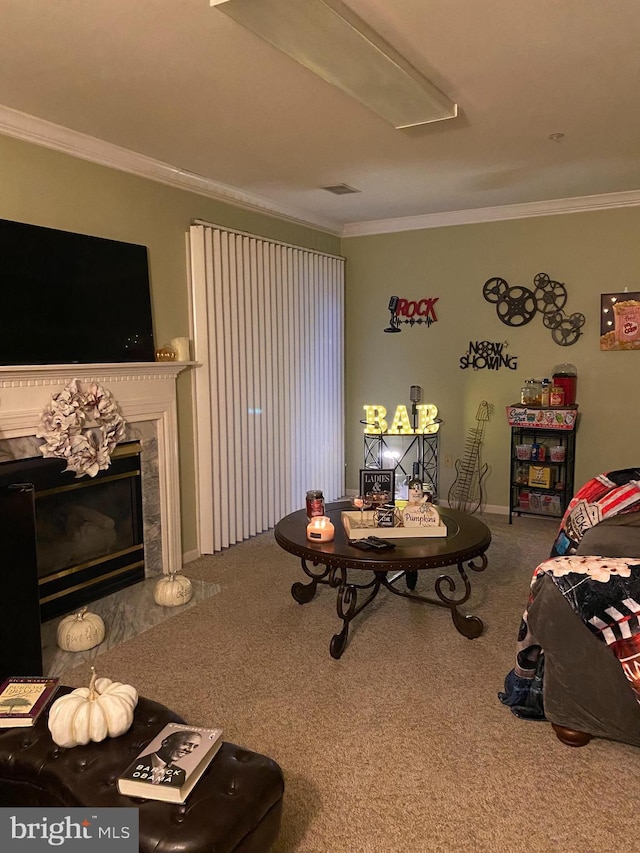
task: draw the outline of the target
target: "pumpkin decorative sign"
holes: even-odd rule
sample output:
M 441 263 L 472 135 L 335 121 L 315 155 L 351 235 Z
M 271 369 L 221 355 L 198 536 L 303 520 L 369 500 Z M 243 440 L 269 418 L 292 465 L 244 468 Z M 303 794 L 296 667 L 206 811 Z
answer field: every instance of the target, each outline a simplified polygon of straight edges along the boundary
M 102 741 L 107 737 L 117 737 L 128 731 L 133 721 L 133 713 L 138 701 L 138 692 L 133 686 L 113 681 L 107 678 L 96 678 L 95 667 L 91 666 L 92 674 L 89 687 L 78 688 L 60 697 L 52 704 L 48 719 L 48 726 L 54 741 L 58 746 L 68 748 L 89 743 Z

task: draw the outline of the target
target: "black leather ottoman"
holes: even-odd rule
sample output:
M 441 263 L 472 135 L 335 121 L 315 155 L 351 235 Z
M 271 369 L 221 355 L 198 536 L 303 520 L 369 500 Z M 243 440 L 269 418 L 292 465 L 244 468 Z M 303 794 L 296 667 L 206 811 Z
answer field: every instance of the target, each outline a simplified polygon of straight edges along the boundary
M 277 837 L 280 828 L 284 782 L 281 769 L 273 759 L 225 742 L 183 806 L 120 796 L 116 786 L 116 779 L 141 750 L 167 722 L 185 722 L 176 714 L 160 704 L 141 697 L 135 711 L 133 726 L 123 736 L 69 749 L 56 747 L 47 728 L 46 711 L 33 728 L 10 728 L 0 730 L 0 806 L 135 807 L 139 809 L 140 853 L 267 853 Z M 60 688 L 58 696 L 72 688 Z

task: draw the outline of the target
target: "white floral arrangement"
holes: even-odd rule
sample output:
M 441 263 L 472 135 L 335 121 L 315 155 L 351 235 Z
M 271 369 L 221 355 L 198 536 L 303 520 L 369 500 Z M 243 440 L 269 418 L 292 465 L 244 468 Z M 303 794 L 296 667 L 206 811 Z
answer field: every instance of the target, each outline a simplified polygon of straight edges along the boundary
M 65 471 L 74 471 L 77 478 L 86 474 L 94 478 L 100 470 L 105 470 L 110 466 L 112 453 L 116 445 L 125 436 L 125 421 L 120 412 L 117 404 L 110 392 L 97 383 L 90 383 L 83 391 L 78 380 L 74 379 L 60 392 L 54 395 L 42 414 L 36 436 L 46 441 L 39 449 L 44 457 L 54 457 L 66 460 L 67 464 Z

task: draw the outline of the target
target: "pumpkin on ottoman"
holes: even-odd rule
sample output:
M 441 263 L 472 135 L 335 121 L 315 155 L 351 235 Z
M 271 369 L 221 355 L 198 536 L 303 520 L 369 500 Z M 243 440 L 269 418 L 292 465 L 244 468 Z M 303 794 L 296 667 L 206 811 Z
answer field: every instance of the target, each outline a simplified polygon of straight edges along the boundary
M 95 668 L 91 667 L 92 677 L 88 688 L 77 688 L 55 700 L 49 710 L 48 725 L 52 738 L 57 745 L 68 748 L 86 744 L 90 741 L 99 742 L 107 737 L 116 737 L 125 733 L 130 727 L 133 721 L 133 713 L 138 701 L 138 694 L 134 687 L 113 681 L 107 678 L 97 678 Z

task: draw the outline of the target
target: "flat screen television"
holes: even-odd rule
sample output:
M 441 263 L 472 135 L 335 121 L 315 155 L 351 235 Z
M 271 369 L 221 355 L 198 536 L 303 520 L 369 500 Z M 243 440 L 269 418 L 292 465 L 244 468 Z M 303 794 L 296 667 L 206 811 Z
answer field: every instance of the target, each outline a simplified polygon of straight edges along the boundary
M 0 365 L 144 362 L 155 360 L 147 248 L 139 245 L 0 219 Z

